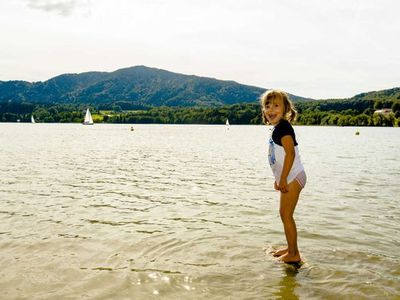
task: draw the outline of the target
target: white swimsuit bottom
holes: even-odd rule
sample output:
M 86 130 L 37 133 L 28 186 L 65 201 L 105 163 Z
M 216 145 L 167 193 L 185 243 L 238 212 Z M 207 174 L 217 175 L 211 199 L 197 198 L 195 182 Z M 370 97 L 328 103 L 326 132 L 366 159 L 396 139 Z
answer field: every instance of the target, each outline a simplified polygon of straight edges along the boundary
M 302 189 L 305 187 L 307 180 L 306 174 L 304 170 L 302 171 L 298 174 L 297 175 L 295 178 L 296 181 L 298 182 Z

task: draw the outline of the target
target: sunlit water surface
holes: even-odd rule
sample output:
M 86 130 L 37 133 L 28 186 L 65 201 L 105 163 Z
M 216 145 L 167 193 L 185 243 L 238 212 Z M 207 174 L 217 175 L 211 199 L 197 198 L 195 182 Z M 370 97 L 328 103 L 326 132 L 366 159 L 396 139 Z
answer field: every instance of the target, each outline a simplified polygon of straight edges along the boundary
M 300 248 L 304 261 L 300 269 L 279 263 L 262 249 L 284 245 L 285 240 L 279 214 L 279 194 L 273 190 L 273 178 L 267 162 L 267 139 L 270 128 L 258 126 L 209 126 L 135 125 L 132 132 L 129 125 L 29 124 L 2 124 L 0 129 L 0 298 L 37 299 L 81 298 L 108 299 L 400 299 L 400 186 L 400 162 L 399 158 L 400 132 L 398 128 L 360 128 L 360 135 L 355 135 L 356 128 L 320 127 L 295 127 L 302 158 L 308 177 L 308 183 L 301 195 L 295 216 L 297 222 Z

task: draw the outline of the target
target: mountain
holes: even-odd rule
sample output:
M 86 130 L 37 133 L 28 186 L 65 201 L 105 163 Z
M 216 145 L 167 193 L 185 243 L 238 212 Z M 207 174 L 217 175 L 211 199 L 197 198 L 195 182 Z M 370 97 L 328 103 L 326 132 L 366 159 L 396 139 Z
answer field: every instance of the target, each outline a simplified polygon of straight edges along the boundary
M 374 91 L 358 94 L 351 98 L 349 99 L 352 100 L 375 100 L 373 101 L 379 100 L 383 101 L 400 100 L 400 87 L 396 87 L 396 88 L 387 89 L 378 91 Z
M 142 66 L 119 69 L 113 72 L 88 72 L 76 74 L 66 74 L 60 75 L 43 82 L 7 81 L 0 81 L 0 102 L 9 101 L 24 101 L 36 103 L 78 103 L 91 104 L 110 103 L 118 101 L 125 101 L 144 105 L 157 106 L 214 106 L 241 103 L 250 103 L 258 101 L 259 96 L 267 89 L 242 84 L 232 81 L 225 81 L 212 78 L 181 74 L 159 69 Z M 293 101 L 303 100 L 313 100 L 293 95 L 290 95 Z

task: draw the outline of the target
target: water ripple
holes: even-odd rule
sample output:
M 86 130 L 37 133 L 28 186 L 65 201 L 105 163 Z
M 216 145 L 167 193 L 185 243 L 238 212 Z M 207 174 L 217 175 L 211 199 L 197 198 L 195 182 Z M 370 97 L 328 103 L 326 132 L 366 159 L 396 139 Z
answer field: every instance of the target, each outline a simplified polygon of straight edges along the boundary
M 366 299 L 398 299 L 400 268 L 398 229 L 400 214 L 398 209 L 400 164 L 397 153 L 400 137 L 396 128 L 367 128 L 356 138 L 353 128 L 295 127 L 302 156 L 309 180 L 295 212 L 299 236 L 299 244 L 305 263 L 299 268 L 279 263 L 261 249 L 266 245 L 277 246 L 285 243 L 279 212 L 279 194 L 273 190 L 273 178 L 267 165 L 265 141 L 269 130 L 262 126 L 231 126 L 228 132 L 224 126 L 182 126 L 136 125 L 134 134 L 125 125 L 97 125 L 89 128 L 74 124 L 0 124 L 0 173 L 0 265 L 2 272 L 0 287 L 5 298 L 64 298 L 179 299 L 331 299 L 343 298 Z

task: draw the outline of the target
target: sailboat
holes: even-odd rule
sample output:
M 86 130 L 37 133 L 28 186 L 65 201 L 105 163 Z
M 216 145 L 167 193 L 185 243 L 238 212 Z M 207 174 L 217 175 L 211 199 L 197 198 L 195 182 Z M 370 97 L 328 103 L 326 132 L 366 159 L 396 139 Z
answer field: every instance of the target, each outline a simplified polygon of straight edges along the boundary
M 228 118 L 226 121 L 226 125 L 229 126 L 230 124 Z
M 31 123 L 34 123 L 32 124 L 36 123 L 33 115 L 31 115 Z
M 83 124 L 84 125 L 92 125 L 94 124 L 91 114 L 89 110 L 89 108 L 87 108 L 85 118 Z

